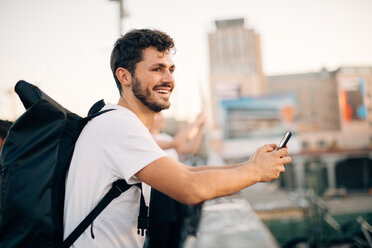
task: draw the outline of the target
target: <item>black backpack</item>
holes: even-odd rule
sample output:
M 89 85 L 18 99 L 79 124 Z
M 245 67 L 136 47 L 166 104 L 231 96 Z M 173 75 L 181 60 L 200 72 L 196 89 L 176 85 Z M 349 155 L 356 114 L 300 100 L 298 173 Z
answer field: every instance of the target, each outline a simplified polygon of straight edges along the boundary
M 1 173 L 0 182 L 1 187 L 0 202 L 0 248 L 33 247 L 44 248 L 55 248 L 70 247 L 108 204 L 131 186 L 123 180 L 116 181 L 110 190 L 91 212 L 78 226 L 64 242 L 63 239 L 63 222 L 65 181 L 76 141 L 87 122 L 93 118 L 110 110 L 100 111 L 105 104 L 103 99 L 92 106 L 87 117 L 83 118 L 67 110 L 47 95 L 37 87 L 24 81 L 19 81 L 14 88 L 27 111 L 14 122 L 10 129 L 0 156 Z M 143 195 L 141 193 L 141 203 L 138 230 L 142 229 L 142 236 L 147 226 L 147 208 L 144 203 Z

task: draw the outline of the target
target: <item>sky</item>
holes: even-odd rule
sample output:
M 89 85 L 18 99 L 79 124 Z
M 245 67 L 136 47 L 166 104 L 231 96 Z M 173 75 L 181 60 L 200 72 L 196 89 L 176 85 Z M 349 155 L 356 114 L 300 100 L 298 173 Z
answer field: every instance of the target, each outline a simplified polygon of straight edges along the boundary
M 125 0 L 125 11 L 129 14 L 123 21 L 123 32 L 136 28 L 155 28 L 166 32 L 175 39 L 177 51 L 173 58 L 177 67 L 175 75 L 177 85 L 171 100 L 171 109 L 165 111 L 165 115 L 189 120 L 195 117 L 198 112 L 208 107 L 202 105 L 202 99 L 208 99 L 209 90 L 208 85 L 208 34 L 215 30 L 214 21 L 232 18 L 245 18 L 246 27 L 254 29 L 261 37 L 263 68 L 266 75 L 318 71 L 323 67 L 332 70 L 345 65 L 363 65 L 372 66 L 372 0 L 156 0 Z M 16 95 L 9 93 L 19 79 L 38 85 L 44 92 L 72 111 L 84 116 L 95 101 L 103 99 L 107 102 L 118 103 L 118 94 L 109 65 L 109 58 L 114 42 L 119 36 L 119 11 L 117 2 L 106 0 L 0 0 L 0 119 L 14 119 L 24 111 Z

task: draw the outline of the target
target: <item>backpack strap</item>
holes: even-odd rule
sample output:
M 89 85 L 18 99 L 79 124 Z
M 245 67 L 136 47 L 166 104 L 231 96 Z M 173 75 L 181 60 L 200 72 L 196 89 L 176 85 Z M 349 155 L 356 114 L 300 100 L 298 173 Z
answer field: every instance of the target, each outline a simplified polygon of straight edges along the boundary
M 67 248 L 71 246 L 78 238 L 88 227 L 113 199 L 117 198 L 120 194 L 124 192 L 132 186 L 132 185 L 127 184 L 125 180 L 121 179 L 113 183 L 112 187 L 111 188 L 97 205 L 74 230 L 63 242 L 60 248 Z
M 97 113 L 98 112 L 105 106 L 105 103 L 103 99 L 102 99 L 98 101 L 90 108 L 90 110 L 88 112 L 88 116 L 90 116 Z
M 142 189 L 142 183 L 139 183 L 135 185 L 140 188 L 141 192 L 140 207 L 138 219 L 137 228 L 137 234 L 143 236 L 144 236 L 145 232 L 145 228 L 147 230 L 149 229 L 149 225 L 148 208 L 145 203 L 145 202 Z
M 101 99 L 92 106 L 88 112 L 88 113 L 87 117 L 83 118 L 83 121 L 86 122 L 87 122 L 95 117 L 107 112 L 114 110 L 115 109 L 110 109 L 102 110 L 101 112 L 101 110 L 105 105 L 105 103 L 103 99 Z

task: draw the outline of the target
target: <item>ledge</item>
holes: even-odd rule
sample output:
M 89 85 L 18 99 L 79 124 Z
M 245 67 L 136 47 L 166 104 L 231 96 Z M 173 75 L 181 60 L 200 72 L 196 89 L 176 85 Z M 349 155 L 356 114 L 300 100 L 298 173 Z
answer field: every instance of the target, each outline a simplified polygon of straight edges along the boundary
M 198 231 L 196 236 L 189 236 L 185 243 L 184 248 L 221 248 L 232 247 L 237 248 L 241 247 L 264 248 L 279 248 L 278 244 L 266 227 L 260 220 L 246 199 L 238 193 L 230 196 L 221 197 L 207 201 L 203 204 Z

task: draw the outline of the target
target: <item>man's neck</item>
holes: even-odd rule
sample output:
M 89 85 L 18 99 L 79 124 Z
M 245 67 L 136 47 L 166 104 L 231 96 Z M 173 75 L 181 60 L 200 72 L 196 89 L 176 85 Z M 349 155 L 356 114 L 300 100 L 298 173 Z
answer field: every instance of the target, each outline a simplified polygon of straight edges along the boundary
M 156 113 L 148 109 L 148 108 L 138 101 L 139 102 L 133 102 L 125 100 L 125 99 L 126 98 L 120 97 L 118 102 L 118 106 L 119 105 L 128 109 L 133 112 L 148 129 L 150 129 L 154 122 L 155 121 Z

